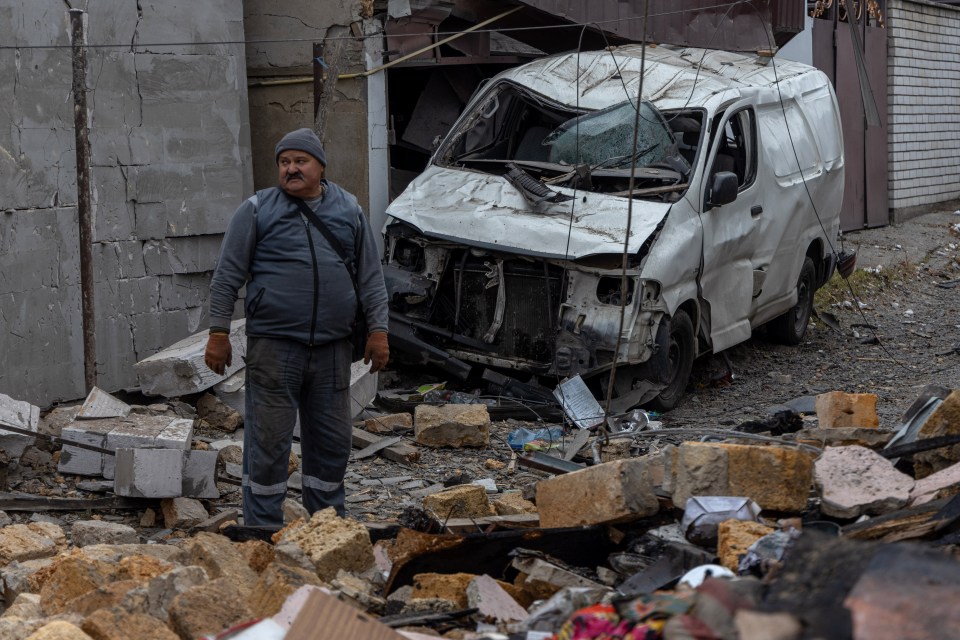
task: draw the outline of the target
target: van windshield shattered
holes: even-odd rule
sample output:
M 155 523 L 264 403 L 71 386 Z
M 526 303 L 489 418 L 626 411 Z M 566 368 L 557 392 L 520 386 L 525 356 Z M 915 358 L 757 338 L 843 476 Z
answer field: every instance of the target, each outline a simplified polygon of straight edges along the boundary
M 518 170 L 545 184 L 592 190 L 626 196 L 631 170 L 635 175 L 634 196 L 649 195 L 649 187 L 658 187 L 658 197 L 673 199 L 684 186 L 691 166 L 678 151 L 675 135 L 659 110 L 649 102 L 641 103 L 635 157 L 633 153 L 634 133 L 637 113 L 635 103 L 628 100 L 598 111 L 579 113 L 545 99 L 511 83 L 503 82 L 472 108 L 458 129 L 451 134 L 440 157 L 440 164 L 469 167 L 478 170 L 515 177 Z M 663 193 L 659 187 L 677 185 L 677 189 Z

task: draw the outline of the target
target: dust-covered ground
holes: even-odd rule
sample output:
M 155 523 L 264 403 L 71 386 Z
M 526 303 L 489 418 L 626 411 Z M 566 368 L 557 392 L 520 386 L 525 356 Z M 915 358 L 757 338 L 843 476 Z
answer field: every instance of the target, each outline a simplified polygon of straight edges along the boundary
M 844 246 L 858 251 L 857 270 L 847 282 L 837 275 L 816 294 L 814 318 L 801 345 L 787 347 L 768 340 L 760 328 L 752 339 L 721 354 L 705 356 L 696 362 L 685 398 L 675 410 L 656 417 L 667 428 L 725 428 L 745 421 L 770 417 L 771 410 L 793 399 L 835 390 L 877 394 L 881 428 L 893 429 L 925 384 L 960 387 L 960 217 L 953 202 L 943 209 L 897 225 L 845 234 Z M 347 480 L 349 513 L 360 520 L 393 518 L 405 507 L 420 503 L 416 487 L 461 480 L 464 474 L 475 479 L 493 478 L 500 489 L 523 489 L 547 474 L 518 465 L 511 471 L 511 453 L 505 438 L 518 427 L 537 428 L 547 425 L 533 421 L 511 420 L 494 423 L 490 448 L 480 449 L 432 450 L 421 447 L 420 462 L 403 466 L 377 457 L 351 463 Z M 656 440 L 646 446 L 656 449 Z

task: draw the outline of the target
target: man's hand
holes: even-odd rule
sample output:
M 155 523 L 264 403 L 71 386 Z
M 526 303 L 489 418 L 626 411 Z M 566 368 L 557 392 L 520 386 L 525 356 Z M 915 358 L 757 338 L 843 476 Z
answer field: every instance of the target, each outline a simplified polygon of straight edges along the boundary
M 389 359 L 389 350 L 387 336 L 386 332 L 369 333 L 365 348 L 364 357 L 364 365 L 373 361 L 369 372 L 374 373 L 382 369 L 387 363 Z
M 226 368 L 232 364 L 232 347 L 228 333 L 210 333 L 208 339 L 204 356 L 204 360 L 207 366 L 215 373 L 219 375 L 223 375 Z

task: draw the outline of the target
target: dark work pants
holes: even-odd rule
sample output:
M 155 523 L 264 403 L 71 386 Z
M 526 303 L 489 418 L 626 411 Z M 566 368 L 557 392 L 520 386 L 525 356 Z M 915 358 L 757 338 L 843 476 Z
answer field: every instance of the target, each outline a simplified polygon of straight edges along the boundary
M 291 340 L 250 337 L 248 343 L 246 362 L 246 416 L 244 430 L 243 473 L 242 488 L 244 525 L 276 528 L 283 527 L 282 505 L 286 494 L 288 475 L 287 471 L 296 419 L 299 409 L 303 488 L 302 493 L 303 503 L 309 514 L 332 505 L 342 517 L 345 513 L 343 478 L 351 449 L 352 431 L 349 390 L 351 345 L 347 339 L 313 348 Z

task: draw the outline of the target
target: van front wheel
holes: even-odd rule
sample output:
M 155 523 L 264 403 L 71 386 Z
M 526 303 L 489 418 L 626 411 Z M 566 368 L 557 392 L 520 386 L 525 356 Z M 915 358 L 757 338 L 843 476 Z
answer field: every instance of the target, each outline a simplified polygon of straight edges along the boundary
M 670 320 L 670 329 L 668 359 L 667 386 L 653 399 L 648 403 L 651 408 L 661 411 L 667 411 L 676 407 L 683 395 L 690 376 L 695 355 L 696 339 L 692 322 L 686 312 L 678 310 Z
M 812 313 L 814 296 L 816 285 L 816 272 L 813 260 L 807 255 L 803 263 L 797 285 L 798 300 L 795 306 L 785 313 L 771 321 L 770 326 L 771 336 L 778 342 L 789 345 L 795 345 L 800 343 L 804 336 Z

